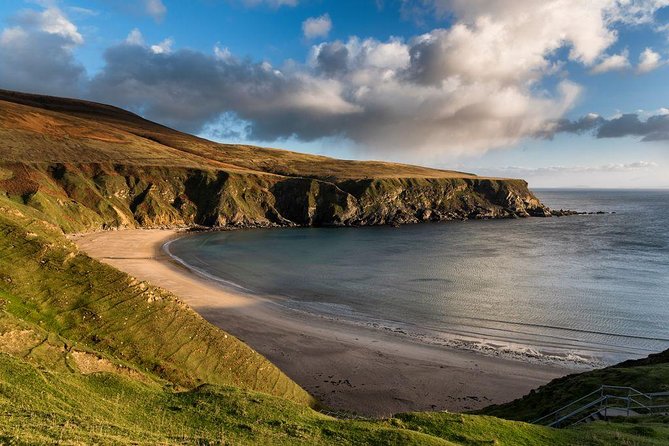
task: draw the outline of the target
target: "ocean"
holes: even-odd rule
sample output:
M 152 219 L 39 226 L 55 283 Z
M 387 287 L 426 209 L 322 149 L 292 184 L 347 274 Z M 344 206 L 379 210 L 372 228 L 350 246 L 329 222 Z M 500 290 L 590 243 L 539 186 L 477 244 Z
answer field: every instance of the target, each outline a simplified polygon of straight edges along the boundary
M 191 267 L 243 292 L 268 296 L 272 301 L 293 310 L 407 336 L 408 340 L 479 351 L 484 354 L 587 367 L 609 364 L 669 349 L 669 190 L 536 190 L 538 197 L 551 208 L 592 212 L 604 211 L 608 214 L 508 220 L 433 223 L 393 227 L 337 228 L 298 228 L 231 231 L 195 234 L 172 242 L 168 251 Z

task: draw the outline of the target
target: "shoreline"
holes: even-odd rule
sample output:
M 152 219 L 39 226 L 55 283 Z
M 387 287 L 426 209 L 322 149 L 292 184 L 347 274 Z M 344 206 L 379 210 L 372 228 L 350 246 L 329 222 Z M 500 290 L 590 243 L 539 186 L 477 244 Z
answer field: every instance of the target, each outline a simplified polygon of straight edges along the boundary
M 171 291 L 212 324 L 239 338 L 271 361 L 330 409 L 350 411 L 370 416 L 388 416 L 398 412 L 434 410 L 462 411 L 479 409 L 488 405 L 510 401 L 555 378 L 575 372 L 573 368 L 550 364 L 527 362 L 482 354 L 475 351 L 419 342 L 401 334 L 343 322 L 289 309 L 260 296 L 245 294 L 221 283 L 222 279 L 203 276 L 169 256 L 162 248 L 165 244 L 184 235 L 182 231 L 157 229 L 149 230 L 132 230 L 110 231 L 70 236 L 82 251 L 135 277 Z
M 372 318 L 347 318 L 339 314 L 320 312 L 290 304 L 294 302 L 291 298 L 260 294 L 239 284 L 214 275 L 189 263 L 176 255 L 170 249 L 170 245 L 176 240 L 196 234 L 198 232 L 189 232 L 169 240 L 160 246 L 160 250 L 174 262 L 196 275 L 219 284 L 224 288 L 234 293 L 238 292 L 253 299 L 259 299 L 269 305 L 280 307 L 280 311 L 304 314 L 307 318 L 316 318 L 344 325 L 362 327 L 376 331 L 383 330 L 393 335 L 404 337 L 409 341 L 461 350 L 465 350 L 484 355 L 536 364 L 553 365 L 576 371 L 585 371 L 609 365 L 599 359 L 571 351 L 564 353 L 554 350 L 549 352 L 549 347 L 531 347 L 520 343 L 512 339 L 483 339 L 470 333 L 458 332 L 431 332 L 424 330 L 418 330 L 407 324 Z

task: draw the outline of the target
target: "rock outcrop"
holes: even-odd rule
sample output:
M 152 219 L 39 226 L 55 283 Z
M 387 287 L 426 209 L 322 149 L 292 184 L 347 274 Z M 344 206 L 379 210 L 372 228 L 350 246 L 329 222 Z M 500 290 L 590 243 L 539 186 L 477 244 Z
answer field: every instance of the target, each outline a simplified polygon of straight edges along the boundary
M 523 180 L 487 178 L 468 173 L 377 161 L 360 162 L 258 147 L 216 143 L 170 129 L 115 107 L 78 100 L 40 96 L 0 90 L 0 193 L 15 201 L 30 206 L 67 232 L 107 228 L 175 226 L 237 227 L 275 226 L 341 226 L 399 224 L 460 219 L 507 218 L 552 215 L 529 190 Z
M 2 163 L 3 178 L 0 182 L 0 190 L 15 200 L 41 211 L 56 224 L 70 231 L 92 230 L 106 228 L 182 226 L 229 227 L 396 225 L 429 221 L 550 216 L 550 212 L 529 190 L 523 180 L 506 180 L 458 178 L 398 178 L 347 180 L 335 183 L 318 179 L 171 167 L 154 167 L 101 164 L 52 164 Z

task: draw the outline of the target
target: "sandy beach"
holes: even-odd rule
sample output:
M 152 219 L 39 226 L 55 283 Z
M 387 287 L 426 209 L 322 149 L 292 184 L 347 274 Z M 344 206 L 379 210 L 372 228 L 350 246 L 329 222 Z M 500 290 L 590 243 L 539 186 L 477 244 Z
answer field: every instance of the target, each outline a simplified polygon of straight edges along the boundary
M 399 335 L 342 323 L 288 310 L 261 297 L 243 294 L 192 272 L 180 265 L 163 252 L 162 247 L 169 240 L 184 235 L 174 230 L 124 230 L 72 236 L 82 251 L 127 273 L 173 292 L 211 323 L 241 339 L 281 368 L 288 375 L 327 406 L 337 410 L 347 410 L 367 415 L 382 416 L 404 411 L 445 410 L 455 411 L 470 410 L 515 399 L 554 378 L 570 373 L 569 369 L 551 365 L 535 364 L 483 355 L 475 352 L 421 343 Z

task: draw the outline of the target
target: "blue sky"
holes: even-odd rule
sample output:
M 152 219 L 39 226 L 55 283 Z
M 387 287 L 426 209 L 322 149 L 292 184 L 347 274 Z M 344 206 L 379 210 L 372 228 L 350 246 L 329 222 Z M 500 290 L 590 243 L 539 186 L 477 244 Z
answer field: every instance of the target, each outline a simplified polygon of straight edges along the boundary
M 657 0 L 492 0 L 143 0 L 126 2 L 110 0 L 4 0 L 0 5 L 0 87 L 66 96 L 78 96 L 122 106 L 169 125 L 221 141 L 252 143 L 347 158 L 392 160 L 472 171 L 486 175 L 523 177 L 536 187 L 669 187 L 669 55 L 669 1 Z

